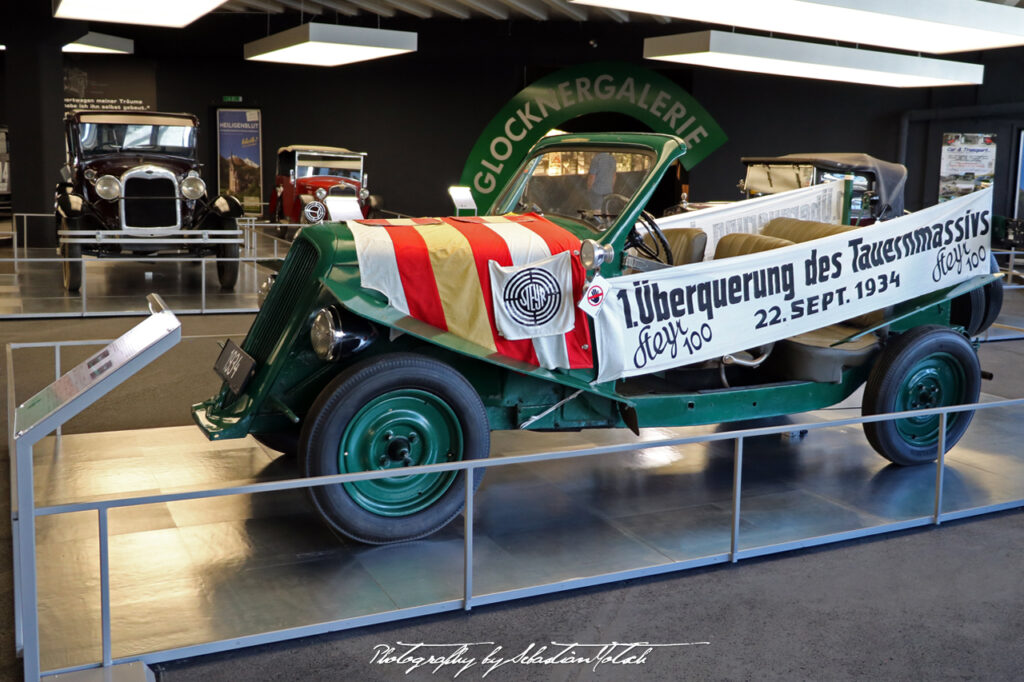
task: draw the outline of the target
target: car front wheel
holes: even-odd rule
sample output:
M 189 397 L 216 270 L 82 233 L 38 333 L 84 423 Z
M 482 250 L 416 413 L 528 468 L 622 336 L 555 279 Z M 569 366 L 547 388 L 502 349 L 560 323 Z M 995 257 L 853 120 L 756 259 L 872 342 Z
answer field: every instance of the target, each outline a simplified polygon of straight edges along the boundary
M 487 414 L 475 390 L 461 374 L 442 362 L 411 354 L 397 354 L 371 359 L 346 370 L 321 392 L 307 415 L 300 438 L 300 455 L 306 476 L 391 470 L 396 476 L 313 488 L 309 492 L 320 515 L 337 531 L 361 542 L 379 544 L 416 539 L 432 534 L 453 520 L 464 507 L 466 472 L 445 472 L 429 474 L 404 473 L 408 467 L 484 458 L 489 455 L 490 437 Z M 474 488 L 479 484 L 483 473 L 480 469 L 474 475 Z
M 980 393 L 980 368 L 977 356 L 972 346 L 961 334 L 941 326 L 929 325 L 915 328 L 900 335 L 887 346 L 872 370 L 865 388 L 862 414 L 869 415 L 977 403 Z M 940 415 L 926 415 L 863 424 L 864 431 L 873 448 L 884 457 L 899 465 L 915 465 L 933 461 L 937 458 L 940 423 Z M 946 451 L 952 448 L 964 434 L 973 416 L 973 410 L 947 413 L 945 440 Z
M 65 290 L 72 293 L 78 292 L 81 288 L 83 263 L 79 260 L 82 256 L 82 245 L 75 243 L 60 243 L 59 250 L 60 257 L 66 259 L 62 263 L 62 282 Z M 61 230 L 69 230 L 66 219 L 61 217 Z

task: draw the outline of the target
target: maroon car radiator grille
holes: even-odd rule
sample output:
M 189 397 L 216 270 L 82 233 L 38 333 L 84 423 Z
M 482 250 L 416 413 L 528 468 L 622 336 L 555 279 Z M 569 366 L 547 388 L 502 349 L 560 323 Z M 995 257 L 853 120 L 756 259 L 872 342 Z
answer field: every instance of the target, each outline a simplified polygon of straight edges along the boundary
M 291 316 L 308 312 L 295 304 L 300 300 L 303 290 L 308 290 L 308 280 L 318 260 L 318 254 L 314 246 L 301 238 L 293 243 L 285 263 L 242 346 L 245 351 L 255 359 L 258 365 L 264 364 L 268 359 L 274 347 L 278 343 Z
M 178 225 L 177 207 L 177 189 L 174 181 L 167 178 L 156 178 L 150 179 L 137 177 L 127 179 L 124 184 L 124 222 L 126 227 L 162 227 Z

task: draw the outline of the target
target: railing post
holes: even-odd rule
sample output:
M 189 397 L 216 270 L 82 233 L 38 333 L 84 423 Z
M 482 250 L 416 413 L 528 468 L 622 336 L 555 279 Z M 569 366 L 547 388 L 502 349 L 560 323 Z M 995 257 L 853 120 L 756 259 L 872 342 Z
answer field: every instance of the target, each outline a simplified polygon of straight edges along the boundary
M 54 358 L 55 374 L 54 381 L 59 380 L 61 375 L 61 345 L 59 342 L 54 344 Z M 55 431 L 55 440 L 54 453 L 55 457 L 59 457 L 61 453 L 62 441 L 62 426 L 58 426 Z
M 472 607 L 473 581 L 473 549 L 474 501 L 474 482 L 476 478 L 474 466 L 465 470 L 466 477 L 465 496 L 464 525 L 464 611 L 470 611 Z
M 108 521 L 108 509 L 104 507 L 98 510 L 99 555 L 100 583 L 101 617 L 102 659 L 104 668 L 112 665 L 111 621 L 110 610 L 109 544 Z
M 35 522 L 35 509 L 33 483 L 33 452 L 32 443 L 17 439 L 14 455 L 17 459 L 18 527 L 18 555 L 15 559 L 20 563 L 21 615 L 23 646 L 23 674 L 26 681 L 38 682 L 41 672 L 38 609 Z
M 946 449 L 945 445 L 946 425 L 948 416 L 948 412 L 941 412 L 939 417 L 938 452 L 936 463 L 937 468 L 936 473 L 936 480 L 935 484 L 936 488 L 935 505 L 933 519 L 933 523 L 938 526 L 941 522 L 941 518 L 943 498 L 944 473 L 945 453 Z
M 738 544 L 740 529 L 741 497 L 743 457 L 743 437 L 739 437 L 735 440 L 734 453 L 733 505 L 730 550 L 730 561 L 735 564 L 738 560 Z
M 81 284 L 80 287 L 80 293 L 82 304 L 81 316 L 86 316 L 88 311 L 87 298 L 87 285 L 85 261 L 84 256 L 80 256 L 78 265 L 80 269 Z M 69 268 L 71 265 L 69 262 Z

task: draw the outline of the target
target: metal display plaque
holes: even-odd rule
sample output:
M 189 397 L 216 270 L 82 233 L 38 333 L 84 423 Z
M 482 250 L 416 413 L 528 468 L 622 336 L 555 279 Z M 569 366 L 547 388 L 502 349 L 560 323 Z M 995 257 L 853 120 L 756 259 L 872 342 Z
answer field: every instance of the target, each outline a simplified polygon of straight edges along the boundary
M 173 334 L 180 336 L 180 322 L 170 311 L 163 310 L 155 313 L 98 352 L 63 375 L 17 408 L 15 414 L 15 438 L 27 432 L 86 392 L 93 388 L 137 356 Z

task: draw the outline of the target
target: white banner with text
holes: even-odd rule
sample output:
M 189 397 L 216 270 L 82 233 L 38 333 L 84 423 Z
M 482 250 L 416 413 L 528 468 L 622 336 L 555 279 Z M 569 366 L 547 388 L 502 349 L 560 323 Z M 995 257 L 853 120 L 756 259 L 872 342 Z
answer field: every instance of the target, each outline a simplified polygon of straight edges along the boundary
M 835 224 L 841 223 L 843 208 L 843 181 L 834 181 L 799 189 L 656 219 L 661 229 L 688 228 L 701 228 L 708 237 L 705 252 L 705 259 L 712 259 L 718 241 L 723 235 L 736 232 L 757 233 L 770 220 L 781 217 Z
M 741 257 L 692 264 L 607 279 L 603 282 L 601 307 L 595 316 L 599 361 L 599 382 L 654 372 L 723 356 L 823 327 L 957 284 L 978 274 L 988 274 L 991 231 L 991 189 L 986 189 L 912 214 L 829 237 Z

